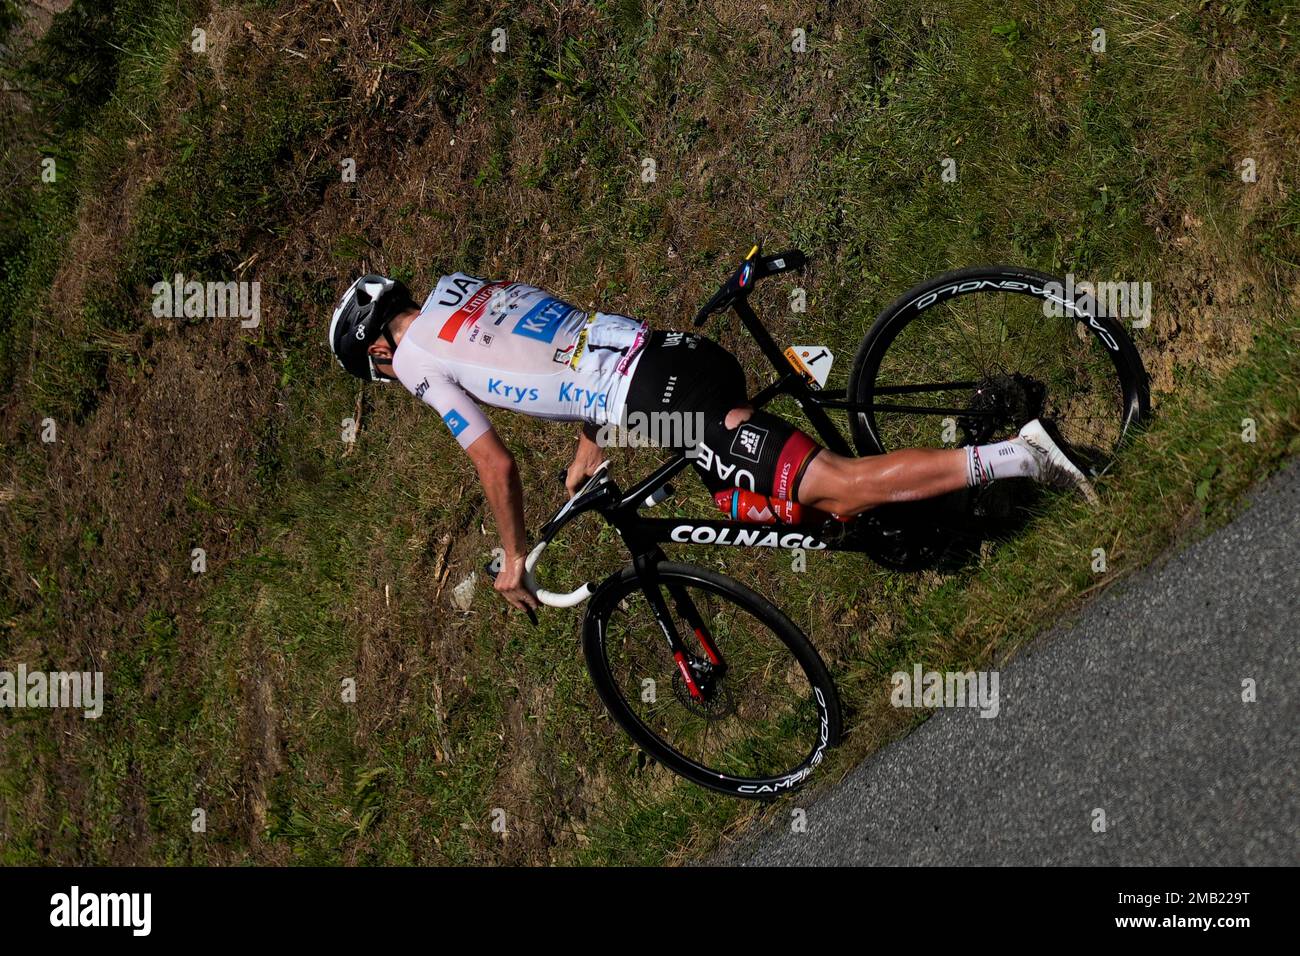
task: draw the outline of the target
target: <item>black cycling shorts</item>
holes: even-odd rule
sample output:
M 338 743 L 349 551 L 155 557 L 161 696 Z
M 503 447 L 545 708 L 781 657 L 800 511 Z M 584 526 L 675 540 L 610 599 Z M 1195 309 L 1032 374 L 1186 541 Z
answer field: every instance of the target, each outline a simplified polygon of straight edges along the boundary
M 749 404 L 744 372 L 734 356 L 715 342 L 697 334 L 677 332 L 654 332 L 645 345 L 630 383 L 626 401 L 626 415 L 668 412 L 680 416 L 699 413 L 700 429 L 660 430 L 660 434 L 678 434 L 696 437 L 695 445 L 682 445 L 694 454 L 694 465 L 711 493 L 738 487 L 790 501 L 797 501 L 797 488 L 807 465 L 821 449 L 808 435 L 772 414 L 758 409 L 736 429 L 726 429 L 725 418 L 729 410 Z

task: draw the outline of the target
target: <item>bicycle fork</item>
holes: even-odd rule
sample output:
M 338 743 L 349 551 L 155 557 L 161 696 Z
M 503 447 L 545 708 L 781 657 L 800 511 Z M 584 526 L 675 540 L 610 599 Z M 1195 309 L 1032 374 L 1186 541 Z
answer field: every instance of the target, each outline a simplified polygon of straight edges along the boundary
M 671 611 L 660 587 L 653 561 L 636 561 L 636 565 L 642 590 L 649 602 L 687 689 L 693 699 L 704 700 L 711 692 L 716 681 L 726 671 L 726 665 L 713 640 L 707 624 L 685 590 L 679 586 L 668 585 L 667 589 L 678 612 L 692 629 L 708 663 L 708 681 L 702 686 L 697 673 L 690 663 L 692 657 L 700 661 L 699 655 L 692 655 L 679 633 Z

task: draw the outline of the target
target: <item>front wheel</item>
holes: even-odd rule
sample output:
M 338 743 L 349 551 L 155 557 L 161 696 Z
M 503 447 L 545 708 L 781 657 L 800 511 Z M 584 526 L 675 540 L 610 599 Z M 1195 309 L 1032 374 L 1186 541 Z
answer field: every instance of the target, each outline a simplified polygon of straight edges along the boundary
M 742 798 L 771 798 L 800 787 L 842 734 L 838 695 L 824 663 L 803 633 L 774 605 L 734 580 L 699 567 L 665 562 L 655 565 L 653 587 L 661 595 L 684 651 L 676 655 L 632 566 L 607 580 L 594 595 L 584 626 L 584 655 L 597 692 L 615 720 L 645 752 L 670 770 L 703 787 Z

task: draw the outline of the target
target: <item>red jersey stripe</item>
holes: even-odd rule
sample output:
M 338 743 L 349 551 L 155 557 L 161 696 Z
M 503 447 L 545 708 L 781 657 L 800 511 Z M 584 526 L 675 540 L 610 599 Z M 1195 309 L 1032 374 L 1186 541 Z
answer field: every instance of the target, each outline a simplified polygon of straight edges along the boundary
M 440 330 L 438 337 L 446 341 L 454 341 L 457 335 L 464 326 L 473 322 L 479 317 L 495 292 L 508 284 L 503 282 L 496 282 L 483 285 L 458 309 L 450 315 Z

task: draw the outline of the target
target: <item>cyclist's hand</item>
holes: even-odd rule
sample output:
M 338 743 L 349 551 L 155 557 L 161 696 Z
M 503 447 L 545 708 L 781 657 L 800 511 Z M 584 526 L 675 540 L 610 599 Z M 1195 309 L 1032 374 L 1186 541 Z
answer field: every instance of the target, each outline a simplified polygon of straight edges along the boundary
M 567 491 L 570 498 L 577 494 L 583 484 L 597 469 L 604 462 L 604 454 L 598 445 L 591 441 L 584 438 L 579 443 L 573 462 L 568 466 L 565 482 Z
M 535 609 L 540 606 L 538 599 L 525 586 L 523 581 L 525 557 L 521 555 L 515 558 L 506 557 L 501 570 L 496 574 L 494 588 L 512 606 L 520 610 Z

